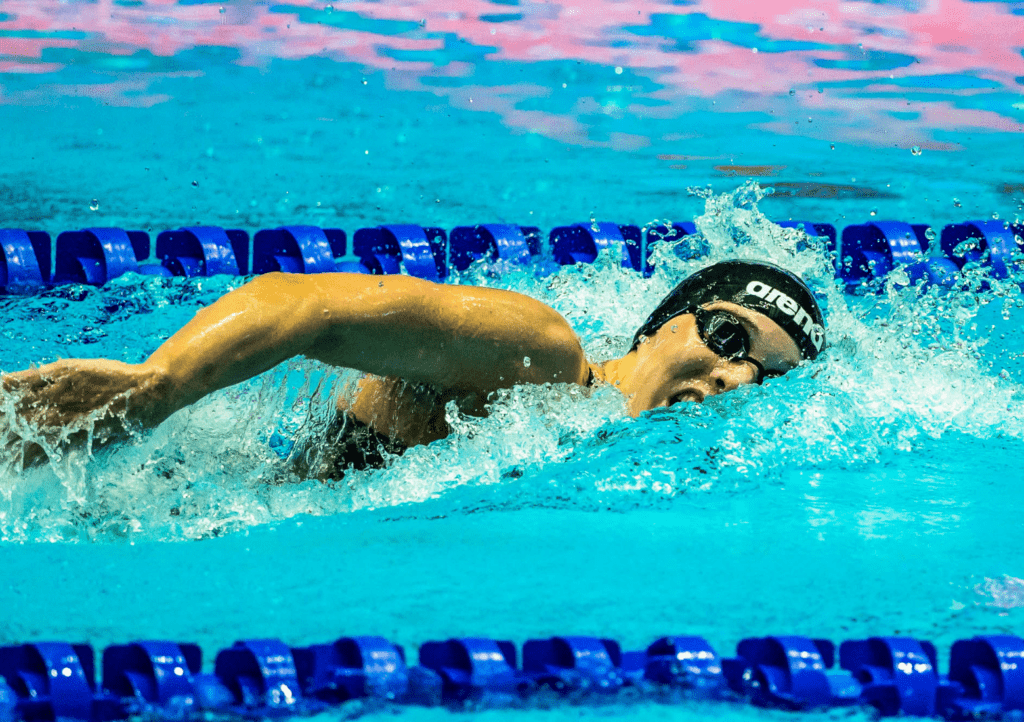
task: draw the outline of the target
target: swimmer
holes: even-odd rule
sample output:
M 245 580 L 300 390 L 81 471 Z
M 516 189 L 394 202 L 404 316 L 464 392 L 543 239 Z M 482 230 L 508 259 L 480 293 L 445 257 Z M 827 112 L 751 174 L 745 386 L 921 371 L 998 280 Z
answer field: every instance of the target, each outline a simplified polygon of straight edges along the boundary
M 346 273 L 306 275 L 275 273 L 259 276 L 205 308 L 139 365 L 104 359 L 67 359 L 1 377 L 2 390 L 13 397 L 19 420 L 44 434 L 49 444 L 65 444 L 86 438 L 87 421 L 93 421 L 92 442 L 97 447 L 124 439 L 131 428 L 154 428 L 177 411 L 212 393 L 251 378 L 297 355 L 366 373 L 353 399 L 339 399 L 335 427 L 329 430 L 334 449 L 324 467 L 306 470 L 310 476 L 339 477 L 345 469 L 382 466 L 388 455 L 447 436 L 445 405 L 453 400 L 464 414 L 484 415 L 493 392 L 522 384 L 568 383 L 589 386 L 601 381 L 624 394 L 630 416 L 683 401 L 695 402 L 782 374 L 819 354 L 825 343 L 822 313 L 807 286 L 795 274 L 765 262 L 725 261 L 710 266 L 686 278 L 661 302 L 637 332 L 626 355 L 600 364 L 588 362 L 578 337 L 563 316 L 535 299 L 507 290 L 438 284 L 406 276 L 372 276 Z M 46 460 L 42 446 L 25 442 L 22 463 L 26 466 Z

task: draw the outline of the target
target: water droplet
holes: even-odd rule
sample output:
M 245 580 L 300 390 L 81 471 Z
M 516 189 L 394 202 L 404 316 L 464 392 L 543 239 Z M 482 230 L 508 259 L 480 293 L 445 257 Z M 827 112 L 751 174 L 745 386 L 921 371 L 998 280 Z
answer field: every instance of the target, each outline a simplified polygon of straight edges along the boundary
M 937 237 L 937 232 L 932 228 L 930 227 L 926 229 L 924 234 L 927 240 L 930 242 L 934 241 Z
M 878 211 L 877 208 L 872 208 L 869 213 L 869 215 L 873 217 L 877 215 Z
M 676 333 L 678 328 L 679 327 L 675 324 L 674 323 L 671 327 L 671 333 Z
M 361 81 L 364 86 L 368 84 L 368 82 L 366 78 L 362 78 L 362 80 Z
M 528 367 L 527 368 L 531 366 L 531 360 L 529 356 L 524 356 L 523 363 L 524 367 Z
M 384 286 L 384 282 L 382 281 L 381 280 L 378 284 L 378 287 L 382 287 Z
M 193 180 L 190 184 L 194 187 L 198 187 L 198 185 L 199 185 L 197 180 Z
M 327 14 L 331 14 L 334 10 L 333 5 L 329 4 L 324 9 Z
M 1008 370 L 1004 369 L 1000 371 L 999 376 L 1004 380 L 1009 380 L 1010 378 L 1010 374 Z
M 954 197 L 952 200 L 953 204 L 954 207 L 959 208 L 962 206 L 961 202 L 959 198 Z
M 219 13 L 223 15 L 226 11 L 224 7 L 222 5 L 219 9 Z
M 993 212 L 991 216 L 993 220 L 999 220 L 999 216 L 1000 217 L 998 212 Z
M 615 74 L 620 75 L 622 74 L 623 70 L 624 69 L 620 66 L 616 66 L 618 67 L 615 67 Z
M 790 89 L 789 91 L 789 95 L 791 96 L 795 96 L 796 93 L 795 89 Z
M 830 144 L 830 150 L 835 150 L 835 144 L 834 143 Z
M 642 334 L 638 339 L 640 344 L 645 344 L 649 341 L 647 336 Z
M 420 27 L 425 27 L 426 23 L 426 21 L 425 19 L 421 19 L 419 22 Z
M 922 153 L 922 149 L 918 146 L 912 146 L 911 151 L 912 155 L 916 156 L 920 156 Z
M 823 92 L 823 88 L 819 88 L 817 92 L 820 94 L 824 93 Z
M 382 192 L 382 188 L 381 187 L 377 187 L 376 190 L 377 193 L 381 193 Z
M 96 199 L 92 199 L 90 203 L 89 207 L 91 211 L 97 211 L 99 208 L 99 201 Z

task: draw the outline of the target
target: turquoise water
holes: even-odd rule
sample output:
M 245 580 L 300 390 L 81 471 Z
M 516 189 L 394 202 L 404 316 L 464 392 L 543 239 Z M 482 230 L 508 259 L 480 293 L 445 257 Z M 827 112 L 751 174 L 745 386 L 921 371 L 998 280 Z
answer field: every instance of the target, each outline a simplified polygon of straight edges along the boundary
M 579 220 L 693 220 L 711 242 L 712 258 L 767 257 L 802 273 L 826 296 L 831 348 L 821 361 L 759 387 L 630 420 L 616 391 L 561 387 L 514 390 L 496 401 L 489 419 L 455 418 L 452 438 L 410 451 L 387 470 L 355 473 L 335 485 L 291 478 L 266 441 L 281 424 L 313 436 L 332 393 L 345 393 L 353 375 L 299 360 L 203 401 L 121 449 L 25 473 L 0 473 L 0 643 L 59 637 L 101 646 L 144 636 L 196 641 L 211 653 L 241 637 L 277 636 L 297 645 L 374 632 L 411 647 L 429 639 L 476 635 L 514 639 L 573 633 L 611 636 L 636 649 L 665 634 L 702 634 L 724 654 L 743 636 L 794 632 L 839 640 L 893 632 L 929 638 L 941 647 L 974 633 L 1021 633 L 1024 592 L 1021 461 L 1024 456 L 1024 303 L 1017 282 L 974 277 L 972 290 L 949 292 L 908 289 L 897 271 L 880 297 L 843 296 L 833 285 L 826 251 L 768 222 L 791 217 L 846 224 L 878 217 L 936 224 L 992 215 L 1020 223 L 1022 6 L 1012 3 L 951 3 L 942 12 L 975 20 L 957 39 L 922 38 L 937 10 L 918 3 L 821 4 L 822 23 L 792 20 L 808 10 L 777 4 L 758 21 L 727 5 L 599 4 L 582 15 L 566 5 L 474 3 L 440 9 L 414 3 L 252 6 L 5 2 L 0 7 L 0 198 L 0 226 L 51 231 L 106 224 L 154 231 L 200 222 L 252 230 L 295 222 L 347 229 L 403 221 L 444 226 L 498 220 L 550 227 Z M 71 356 L 137 361 L 240 279 L 160 279 L 126 276 L 100 289 L 67 286 L 32 297 L 2 297 L 0 370 Z M 611 258 L 538 279 L 530 269 L 475 267 L 454 281 L 512 288 L 544 300 L 568 317 L 596 361 L 620 353 L 662 293 L 695 267 L 665 253 L 650 280 L 619 269 Z M 704 717 L 782 716 L 729 705 L 625 705 L 589 711 L 573 708 L 489 715 Z M 764 196 L 744 183 L 749 176 L 777 192 Z M 425 718 L 448 714 L 415 709 L 402 715 Z

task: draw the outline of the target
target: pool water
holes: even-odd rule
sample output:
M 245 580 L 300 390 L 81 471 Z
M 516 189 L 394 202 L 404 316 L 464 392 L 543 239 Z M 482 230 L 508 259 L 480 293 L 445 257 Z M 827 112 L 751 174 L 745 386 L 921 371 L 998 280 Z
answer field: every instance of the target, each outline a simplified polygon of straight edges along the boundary
M 744 636 L 791 632 L 841 640 L 895 632 L 930 639 L 942 649 L 974 633 L 1022 633 L 1024 475 L 1024 270 L 1004 280 L 973 270 L 964 289 L 914 288 L 897 270 L 879 295 L 844 295 L 833 281 L 827 249 L 770 221 L 796 217 L 846 225 L 877 217 L 935 224 L 995 216 L 1020 223 L 1024 5 L 1001 2 L 768 4 L 757 18 L 738 4 L 592 3 L 586 9 L 540 3 L 352 3 L 321 5 L 4 2 L 0 9 L 0 226 L 57 231 L 101 224 L 156 231 L 199 222 L 253 230 L 297 222 L 353 230 L 390 221 L 440 225 L 503 221 L 550 227 L 587 219 L 639 222 L 696 220 L 716 260 L 735 257 L 771 259 L 804 275 L 824 298 L 831 346 L 822 359 L 763 386 L 630 419 L 614 389 L 517 388 L 495 399 L 489 419 L 452 416 L 452 437 L 406 453 L 389 467 L 326 484 L 294 477 L 268 443 L 276 429 L 315 438 L 333 393 L 349 393 L 355 375 L 300 359 L 204 400 L 119 449 L 18 473 L 6 451 L 0 476 L 0 644 L 54 638 L 106 645 L 142 637 L 199 642 L 208 653 L 244 637 L 279 637 L 296 646 L 365 632 L 407 645 L 456 636 L 526 638 L 574 633 L 610 636 L 635 649 L 665 634 L 702 634 L 724 655 Z M 236 278 L 164 279 L 125 275 L 101 288 L 65 286 L 32 296 L 1 296 L 0 369 L 10 371 L 64 357 L 104 357 L 140 362 L 199 309 L 244 281 Z M 624 352 L 637 326 L 670 287 L 708 261 L 682 261 L 665 247 L 649 280 L 619 267 L 613 254 L 548 276 L 533 267 L 475 266 L 450 281 L 516 289 L 549 303 L 570 321 L 595 361 Z M 693 703 L 493 712 L 489 716 L 782 717 L 750 708 Z M 944 18 L 963 18 L 956 38 L 939 34 Z M 401 715 L 425 719 L 449 713 L 417 709 Z

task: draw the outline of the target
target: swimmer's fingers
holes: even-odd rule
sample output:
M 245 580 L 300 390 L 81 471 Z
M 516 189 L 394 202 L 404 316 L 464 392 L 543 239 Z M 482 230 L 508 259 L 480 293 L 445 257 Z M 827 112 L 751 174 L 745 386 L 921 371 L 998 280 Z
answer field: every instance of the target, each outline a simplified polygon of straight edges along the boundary
M 128 406 L 128 399 L 136 383 L 133 367 L 123 363 L 105 360 L 82 360 L 71 359 L 60 361 L 37 368 L 2 376 L 2 388 L 13 402 L 15 412 L 20 420 L 40 429 L 52 429 L 78 426 L 99 411 L 101 417 L 124 414 Z
M 27 440 L 17 431 L 13 428 L 8 413 L 0 416 L 0 467 L 4 474 L 19 473 L 25 469 L 45 462 L 48 457 L 42 446 L 35 442 Z

